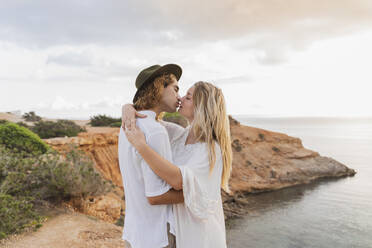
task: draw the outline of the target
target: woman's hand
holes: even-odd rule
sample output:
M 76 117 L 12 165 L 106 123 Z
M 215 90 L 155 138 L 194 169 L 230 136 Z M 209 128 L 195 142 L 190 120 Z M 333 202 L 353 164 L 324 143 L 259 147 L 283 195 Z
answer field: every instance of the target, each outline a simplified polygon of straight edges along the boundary
M 148 116 L 137 112 L 133 106 L 132 104 L 126 104 L 122 106 L 122 126 L 124 130 L 129 129 L 129 130 L 132 129 L 132 126 L 133 122 L 135 127 L 135 121 L 136 117 L 141 118 L 145 118 Z
M 138 150 L 140 150 L 142 146 L 146 145 L 146 140 L 143 132 L 135 125 L 135 121 L 132 121 L 134 122 L 130 124 L 132 128 L 131 129 L 125 128 L 124 131 L 127 138 L 130 143 Z

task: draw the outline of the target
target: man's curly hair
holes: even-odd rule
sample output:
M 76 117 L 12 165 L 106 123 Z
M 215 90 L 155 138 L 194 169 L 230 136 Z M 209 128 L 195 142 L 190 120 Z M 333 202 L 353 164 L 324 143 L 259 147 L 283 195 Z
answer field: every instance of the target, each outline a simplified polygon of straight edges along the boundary
M 172 84 L 173 80 L 177 80 L 177 78 L 172 74 L 165 74 L 163 75 L 155 78 L 151 84 L 151 82 L 144 85 L 140 88 L 137 94 L 137 100 L 132 104 L 134 104 L 134 108 L 138 111 L 143 110 L 150 109 L 156 106 L 160 103 L 163 90 L 169 85 Z

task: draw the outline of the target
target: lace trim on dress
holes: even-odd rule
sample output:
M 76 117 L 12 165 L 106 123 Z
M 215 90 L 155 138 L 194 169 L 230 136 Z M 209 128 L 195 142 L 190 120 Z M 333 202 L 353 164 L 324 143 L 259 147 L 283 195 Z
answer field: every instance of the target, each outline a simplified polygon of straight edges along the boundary
M 210 198 L 208 193 L 206 189 L 200 184 L 196 175 L 195 176 L 192 169 L 185 166 L 180 168 L 183 179 L 183 187 L 184 201 L 185 205 L 195 217 L 203 220 L 207 219 L 209 215 L 215 214 L 218 208 L 219 204 L 219 200 Z

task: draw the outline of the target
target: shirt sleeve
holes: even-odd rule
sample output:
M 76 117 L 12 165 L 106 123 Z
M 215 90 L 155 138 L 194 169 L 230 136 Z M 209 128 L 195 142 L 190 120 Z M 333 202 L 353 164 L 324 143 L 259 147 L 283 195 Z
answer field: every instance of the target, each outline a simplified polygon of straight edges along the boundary
M 177 124 L 161 120 L 158 122 L 163 126 L 164 126 L 167 131 L 169 138 L 170 143 L 174 142 L 177 138 L 181 136 L 185 130 L 186 129 Z
M 219 203 L 221 180 L 221 162 L 222 162 L 220 154 L 216 150 L 216 162 L 211 174 L 210 171 L 209 160 L 207 151 L 199 154 L 196 163 L 189 165 L 183 165 L 179 167 L 182 175 L 183 183 L 184 204 L 193 216 L 199 219 L 206 219 L 210 213 L 214 212 Z
M 161 195 L 165 193 L 171 189 L 171 186 L 158 176 L 154 172 L 144 159 L 141 159 L 141 168 L 143 175 L 144 179 L 145 193 L 146 197 L 149 197 Z M 172 162 L 172 158 L 171 149 L 168 136 L 166 132 L 158 132 L 160 133 L 151 134 L 147 139 L 147 144 L 155 151 L 164 158 L 171 162 Z

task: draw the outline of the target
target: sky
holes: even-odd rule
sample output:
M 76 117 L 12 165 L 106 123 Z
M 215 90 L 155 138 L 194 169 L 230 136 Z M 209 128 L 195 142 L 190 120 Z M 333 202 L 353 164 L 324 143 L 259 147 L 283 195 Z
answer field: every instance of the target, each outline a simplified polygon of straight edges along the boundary
M 136 90 L 134 81 L 141 70 L 155 64 L 177 63 L 183 68 L 183 74 L 179 82 L 181 97 L 196 81 L 208 81 L 220 87 L 224 94 L 229 114 L 263 117 L 296 116 L 322 116 L 326 117 L 343 116 L 347 117 L 372 116 L 372 100 L 370 86 L 372 82 L 372 0 L 206 0 L 202 1 L 154 0 L 81 0 L 77 1 L 25 0 L 1 0 L 0 5 L 0 112 L 17 111 L 25 112 L 34 111 L 39 115 L 52 118 L 85 119 L 101 113 L 119 118 L 122 104 L 130 103 Z

